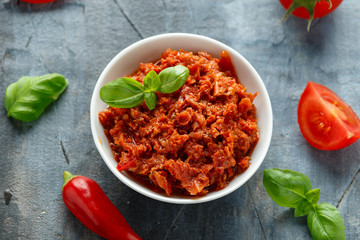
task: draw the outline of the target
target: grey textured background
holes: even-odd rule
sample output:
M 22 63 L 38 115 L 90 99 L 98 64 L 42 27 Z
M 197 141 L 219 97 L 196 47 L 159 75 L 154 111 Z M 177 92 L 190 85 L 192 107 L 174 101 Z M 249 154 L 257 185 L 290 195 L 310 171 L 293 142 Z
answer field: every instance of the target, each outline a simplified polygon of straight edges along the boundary
M 360 3 L 356 0 L 347 0 L 332 14 L 314 22 L 310 32 L 306 31 L 307 22 L 293 16 L 281 24 L 280 20 L 285 12 L 277 0 L 244 1 L 238 0 L 161 0 L 103 0 L 59 0 L 51 4 L 33 5 L 13 0 L 0 0 L 0 188 L 1 192 L 0 211 L 0 239 L 101 239 L 77 220 L 64 205 L 61 196 L 62 174 L 64 170 L 90 177 L 98 182 L 137 233 L 146 239 L 311 239 L 305 217 L 293 218 L 293 210 L 277 206 L 266 193 L 262 183 L 263 169 L 277 167 L 300 171 L 309 176 L 314 188 L 321 188 L 320 202 L 327 202 L 337 206 L 344 220 L 347 239 L 360 239 L 360 187 L 359 183 L 360 141 L 343 150 L 327 152 L 312 148 L 303 138 L 298 128 L 296 111 L 299 97 L 309 80 L 323 84 L 336 91 L 360 116 L 360 22 L 359 17 Z M 90 98 L 97 79 L 108 62 L 121 50 L 140 39 L 166 32 L 184 32 L 200 34 L 216 39 L 234 48 L 246 57 L 258 71 L 268 90 L 273 105 L 274 127 L 272 142 L 267 156 L 259 171 L 242 187 L 224 198 L 211 202 L 195 205 L 175 205 L 159 202 L 143 196 L 125 186 L 108 170 L 96 149 L 91 136 L 89 114 Z M 21 123 L 7 117 L 3 97 L 7 86 L 24 75 L 35 76 L 59 71 L 69 80 L 69 87 L 56 102 L 50 105 L 39 119 L 31 123 Z M 7 188 L 13 193 L 10 203 L 6 204 Z

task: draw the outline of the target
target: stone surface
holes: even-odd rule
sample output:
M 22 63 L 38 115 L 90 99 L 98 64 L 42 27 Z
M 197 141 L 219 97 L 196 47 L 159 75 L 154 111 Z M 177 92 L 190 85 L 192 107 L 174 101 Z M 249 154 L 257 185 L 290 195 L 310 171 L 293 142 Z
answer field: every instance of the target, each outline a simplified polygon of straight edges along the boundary
M 343 150 L 327 152 L 314 149 L 306 143 L 298 128 L 296 110 L 301 93 L 309 80 L 323 84 L 336 91 L 360 116 L 360 61 L 360 26 L 359 15 L 360 3 L 355 0 L 347 0 L 332 14 L 314 22 L 310 32 L 306 31 L 306 21 L 292 17 L 281 23 L 284 10 L 278 2 L 269 0 L 250 1 L 164 0 L 160 1 L 150 0 L 110 0 L 104 1 L 86 0 L 58 0 L 50 4 L 34 5 L 14 0 L 0 0 L 0 96 L 4 96 L 7 86 L 25 75 L 35 76 L 55 72 L 63 74 L 69 81 L 69 87 L 58 100 L 49 106 L 39 120 L 29 123 L 23 123 L 7 117 L 3 97 L 0 97 L 0 189 L 3 193 L 0 205 L 0 239 L 101 239 L 81 224 L 64 205 L 61 196 L 62 174 L 64 170 L 90 177 L 98 182 L 137 233 L 146 239 L 311 239 L 305 217 L 293 218 L 293 210 L 277 206 L 266 193 L 262 183 L 263 169 L 275 167 L 296 170 L 307 174 L 315 188 L 321 188 L 321 202 L 328 202 L 338 207 L 344 220 L 347 239 L 360 239 L 359 177 L 360 141 Z M 108 62 L 121 50 L 140 39 L 166 32 L 185 32 L 205 35 L 221 41 L 243 54 L 259 72 L 269 92 L 273 107 L 274 127 L 272 142 L 267 157 L 258 172 L 242 187 L 228 196 L 215 201 L 196 205 L 176 205 L 159 202 L 140 195 L 121 183 L 107 168 L 96 149 L 91 135 L 89 115 L 90 99 L 97 79 Z

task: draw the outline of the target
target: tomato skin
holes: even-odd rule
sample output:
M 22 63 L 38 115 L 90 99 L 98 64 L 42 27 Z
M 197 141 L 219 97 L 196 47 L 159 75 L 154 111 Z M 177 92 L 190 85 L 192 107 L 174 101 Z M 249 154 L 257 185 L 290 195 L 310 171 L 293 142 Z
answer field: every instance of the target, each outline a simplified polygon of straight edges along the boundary
M 329 10 L 330 4 L 326 1 L 322 0 L 322 1 L 316 3 L 315 7 L 314 18 L 314 19 L 319 18 L 320 18 L 329 14 L 335 10 L 342 2 L 342 0 L 331 0 L 332 4 L 332 6 Z M 295 9 L 292 13 L 292 14 L 298 17 L 305 19 L 309 19 L 310 17 L 308 11 L 303 7 Z M 282 5 L 285 9 L 288 9 L 293 1 L 294 0 L 279 0 Z
M 52 2 L 57 1 L 55 0 L 22 0 L 20 1 L 36 4 L 40 4 Z
M 344 148 L 350 145 L 360 138 L 360 120 L 352 108 L 331 90 L 325 86 L 309 81 L 306 87 L 300 98 L 297 113 L 300 130 L 306 140 L 314 147 L 323 150 L 336 150 Z
M 63 187 L 62 196 L 65 204 L 68 208 L 84 225 L 97 234 L 105 238 L 114 240 L 118 239 L 131 240 L 141 240 L 141 238 L 133 231 L 120 212 L 108 198 L 98 184 L 90 178 L 82 176 L 74 176 L 65 170 L 64 175 L 64 180 L 65 182 Z

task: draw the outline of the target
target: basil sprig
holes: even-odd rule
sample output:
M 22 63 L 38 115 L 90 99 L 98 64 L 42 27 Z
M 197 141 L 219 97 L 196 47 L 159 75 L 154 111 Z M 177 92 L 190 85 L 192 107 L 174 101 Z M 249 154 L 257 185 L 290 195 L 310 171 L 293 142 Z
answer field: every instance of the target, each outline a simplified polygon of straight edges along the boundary
M 55 73 L 37 77 L 22 77 L 16 82 L 9 85 L 5 93 L 5 107 L 7 111 L 7 116 L 23 121 L 29 122 L 37 119 L 51 102 L 55 101 L 68 85 L 68 81 L 62 75 Z
M 268 194 L 278 205 L 286 207 L 295 208 L 294 216 L 297 217 L 308 215 L 307 217 L 308 227 L 312 235 L 313 239 L 330 239 L 339 240 L 346 239 L 345 234 L 345 227 L 338 209 L 330 204 L 326 203 L 317 204 L 320 197 L 320 189 L 312 189 L 311 180 L 305 175 L 295 171 L 273 168 L 264 170 L 263 183 Z
M 158 75 L 153 69 L 144 77 L 144 86 L 136 80 L 129 78 L 119 78 L 110 82 L 102 87 L 100 91 L 100 96 L 101 100 L 109 105 L 109 106 L 119 108 L 131 108 L 140 105 L 144 100 L 149 110 L 153 110 L 156 106 L 157 98 L 155 91 L 158 91 L 162 93 L 171 93 L 177 90 L 185 83 L 189 76 L 189 70 L 186 66 L 178 65 L 177 66 L 164 69 Z

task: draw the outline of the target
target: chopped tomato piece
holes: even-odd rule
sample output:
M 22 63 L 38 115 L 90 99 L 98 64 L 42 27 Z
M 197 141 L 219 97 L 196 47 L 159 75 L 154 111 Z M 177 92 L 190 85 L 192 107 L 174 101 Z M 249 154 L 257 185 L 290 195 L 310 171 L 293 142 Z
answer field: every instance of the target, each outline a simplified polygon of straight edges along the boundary
M 301 96 L 298 107 L 298 122 L 302 133 L 305 139 L 314 147 L 323 150 L 335 150 L 345 148 L 360 138 L 360 120 L 352 108 L 331 90 L 324 86 L 313 82 L 309 82 Z

